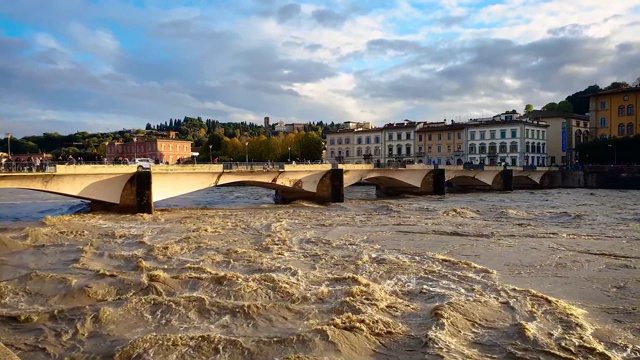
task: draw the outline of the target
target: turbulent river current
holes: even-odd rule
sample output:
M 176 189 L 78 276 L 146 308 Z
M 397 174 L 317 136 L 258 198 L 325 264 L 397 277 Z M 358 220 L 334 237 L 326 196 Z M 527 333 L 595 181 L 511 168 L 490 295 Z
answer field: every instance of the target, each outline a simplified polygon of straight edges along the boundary
M 85 214 L 86 204 L 60 197 L 21 190 L 0 189 L 0 359 L 9 359 L 362 359 L 631 359 L 640 357 L 640 191 L 569 189 L 458 194 L 375 200 L 373 187 L 348 187 L 345 202 L 322 206 L 304 202 L 287 205 L 273 205 L 270 191 L 248 187 L 213 188 L 157 204 L 155 215 Z

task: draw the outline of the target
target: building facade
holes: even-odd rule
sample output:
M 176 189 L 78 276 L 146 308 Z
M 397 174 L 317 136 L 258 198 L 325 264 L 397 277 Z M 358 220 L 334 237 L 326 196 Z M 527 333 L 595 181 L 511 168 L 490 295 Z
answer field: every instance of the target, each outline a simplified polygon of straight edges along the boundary
M 577 161 L 578 155 L 576 150 L 578 145 L 589 141 L 590 137 L 590 124 L 589 117 L 581 115 L 550 111 L 534 111 L 524 116 L 528 119 L 533 121 L 540 120 L 544 121 L 549 126 L 547 132 L 547 140 L 549 160 L 548 165 L 568 166 L 575 165 Z
M 383 126 L 382 130 L 383 152 L 383 160 L 385 163 L 396 162 L 407 162 L 412 163 L 417 161 L 415 151 L 415 134 L 417 123 L 413 121 L 406 120 L 401 123 L 390 123 Z
M 341 129 L 336 132 L 326 134 L 326 160 L 333 162 L 344 163 L 376 163 L 382 160 L 382 129 L 373 127 L 371 123 L 344 122 L 345 128 Z
M 111 162 L 116 160 L 125 158 L 131 161 L 135 158 L 149 158 L 157 161 L 161 163 L 175 164 L 191 158 L 192 153 L 191 148 L 192 144 L 190 141 L 186 141 L 173 138 L 160 138 L 156 139 L 140 138 L 134 138 L 136 141 L 122 142 L 110 142 L 106 144 L 106 150 L 107 160 Z
M 418 128 L 416 131 L 416 141 L 417 151 L 416 155 L 418 163 L 460 165 L 464 162 L 465 148 L 465 128 L 464 124 L 458 123 L 447 124 L 443 122 L 432 123 L 426 122 L 418 124 Z
M 636 134 L 639 125 L 638 106 L 640 106 L 640 87 L 637 86 L 600 92 L 589 97 L 589 117 L 592 129 L 593 138 L 597 137 L 602 138 L 632 136 Z
M 538 120 L 520 119 L 517 113 L 506 113 L 490 118 L 472 120 L 465 124 L 465 134 L 467 153 L 466 160 L 475 164 L 523 166 L 527 165 L 544 166 L 548 165 L 547 142 L 547 131 L 548 125 L 543 121 Z

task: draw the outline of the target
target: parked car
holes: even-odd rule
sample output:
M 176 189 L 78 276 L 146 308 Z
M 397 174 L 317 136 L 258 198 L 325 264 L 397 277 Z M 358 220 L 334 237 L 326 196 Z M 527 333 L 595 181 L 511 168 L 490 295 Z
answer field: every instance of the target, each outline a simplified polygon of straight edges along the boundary
M 149 158 L 138 158 L 134 159 L 133 164 L 137 165 L 137 170 L 140 171 L 146 170 L 150 170 L 152 165 L 154 164 L 154 160 Z

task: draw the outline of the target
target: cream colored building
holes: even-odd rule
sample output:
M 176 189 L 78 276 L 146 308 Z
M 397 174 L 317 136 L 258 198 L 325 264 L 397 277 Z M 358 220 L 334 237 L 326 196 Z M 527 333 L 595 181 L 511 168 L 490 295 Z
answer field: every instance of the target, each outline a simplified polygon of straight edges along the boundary
M 580 115 L 553 111 L 534 111 L 522 117 L 535 121 L 539 120 L 544 122 L 549 126 L 547 130 L 547 148 L 549 159 L 549 165 L 553 166 L 574 165 L 577 159 L 576 148 L 579 144 L 589 141 L 590 133 L 590 124 L 589 117 Z

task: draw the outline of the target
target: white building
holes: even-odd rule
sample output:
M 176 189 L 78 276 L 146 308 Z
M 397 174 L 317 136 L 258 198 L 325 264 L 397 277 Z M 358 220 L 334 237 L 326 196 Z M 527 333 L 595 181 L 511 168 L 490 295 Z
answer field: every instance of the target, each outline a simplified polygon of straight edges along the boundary
M 374 163 L 382 160 L 382 129 L 372 127 L 371 123 L 363 123 L 345 122 L 345 128 L 333 133 L 326 133 L 326 158 L 328 161 L 342 163 Z
M 406 119 L 403 123 L 390 123 L 383 126 L 382 132 L 384 155 L 384 162 L 399 162 L 403 161 L 408 162 L 415 162 L 416 153 L 415 134 L 417 123 Z
M 477 119 L 472 120 L 465 124 L 465 134 L 467 154 L 467 161 L 477 164 L 496 165 L 508 164 L 514 166 L 522 166 L 527 165 L 548 166 L 547 139 L 547 131 L 548 125 L 542 121 L 522 118 L 514 111 L 494 116 L 493 118 Z

